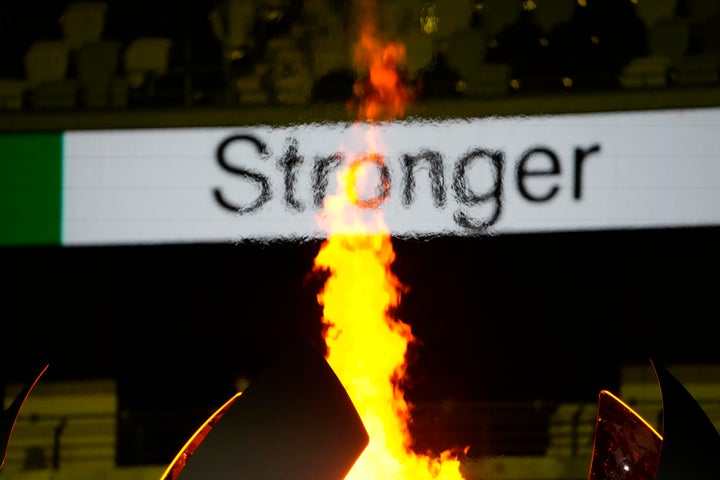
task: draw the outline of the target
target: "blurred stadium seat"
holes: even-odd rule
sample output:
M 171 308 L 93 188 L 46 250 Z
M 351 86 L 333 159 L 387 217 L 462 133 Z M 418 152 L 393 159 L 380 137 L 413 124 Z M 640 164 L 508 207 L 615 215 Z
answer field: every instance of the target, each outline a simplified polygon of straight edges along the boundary
M 295 39 L 291 38 L 277 38 L 268 43 L 268 55 L 271 72 L 271 78 L 274 100 L 284 104 L 302 104 L 310 101 L 312 90 L 312 75 L 303 52 L 299 47 Z
M 644 22 L 647 28 L 650 29 L 659 21 L 666 20 L 675 16 L 676 11 L 678 4 L 678 0 L 637 0 L 636 7 L 636 13 Z
M 534 10 L 534 19 L 538 26 L 546 33 L 550 31 L 559 24 L 569 22 L 573 15 L 577 2 L 576 0 L 536 0 Z
M 340 16 L 332 8 L 330 0 L 305 0 L 304 7 L 297 21 L 298 26 L 307 34 L 308 49 L 310 54 L 310 66 L 314 83 L 320 82 L 326 76 L 339 71 L 352 70 L 352 53 L 351 40 Z
M 629 64 L 625 67 L 618 77 L 620 83 L 622 87 L 630 89 L 637 88 L 659 88 L 667 86 L 669 71 L 671 63 L 669 58 L 661 55 L 650 55 L 643 57 L 631 60 Z
M 69 61 L 69 46 L 64 40 L 38 40 L 31 45 L 24 56 L 26 78 L 30 95 L 30 105 L 34 108 L 42 109 L 71 108 L 76 107 L 76 98 L 79 86 L 76 80 L 68 77 Z
M 704 53 L 700 54 L 690 55 L 675 62 L 670 71 L 670 78 L 674 84 L 682 86 L 699 86 L 716 85 L 720 78 L 720 58 L 717 53 Z
M 623 69 L 618 78 L 622 86 L 626 88 L 637 88 L 650 87 L 655 88 L 667 86 L 671 70 L 688 54 L 691 32 L 689 23 L 686 19 L 677 17 L 669 17 L 661 20 L 656 20 L 648 30 L 648 55 L 632 59 Z
M 517 20 L 522 10 L 522 5 L 520 1 L 514 0 L 484 0 L 476 5 L 479 12 L 480 24 L 478 28 L 485 33 L 488 38 L 494 38 L 504 29 L 508 26 L 514 24 Z
M 463 31 L 458 31 L 447 39 L 447 47 L 444 51 L 444 56 L 448 67 L 459 73 L 461 82 L 457 87 L 460 93 L 468 97 L 486 97 L 501 96 L 509 92 L 511 68 L 506 64 L 500 63 L 485 63 L 485 57 L 487 46 L 486 38 L 481 32 L 467 28 Z
M 140 88 L 147 84 L 152 84 L 155 80 L 168 74 L 169 68 L 169 57 L 172 40 L 168 38 L 158 37 L 145 37 L 132 40 L 126 47 L 123 56 L 123 67 L 128 79 L 131 88 Z
M 88 43 L 99 40 L 102 36 L 105 25 L 105 17 L 108 6 L 105 2 L 97 1 L 75 1 L 67 5 L 60 19 L 63 36 L 70 50 L 74 50 Z
M 77 57 L 76 74 L 84 83 L 91 82 L 103 81 L 117 74 L 120 66 L 120 55 L 122 46 L 120 41 L 114 40 L 99 40 L 84 45 L 79 49 Z
M 720 3 L 716 0 L 686 0 L 688 5 L 687 10 L 688 15 L 693 18 L 700 21 L 716 15 L 720 14 Z
M 697 47 L 700 53 L 709 53 L 720 54 L 720 13 L 716 13 L 716 14 L 705 17 L 697 23 Z
M 688 54 L 691 32 L 690 25 L 687 19 L 676 17 L 670 17 L 656 22 L 648 29 L 648 48 L 650 54 L 661 55 L 666 57 L 673 61 L 678 60 Z
M 223 62 L 226 78 L 230 81 L 232 64 L 247 54 L 254 46 L 253 36 L 256 16 L 257 2 L 250 0 L 225 0 L 216 4 L 209 13 L 206 21 L 210 23 L 212 32 L 221 45 Z
M 68 72 L 69 62 L 69 48 L 67 43 L 62 40 L 38 40 L 32 44 L 26 52 L 24 57 L 26 78 L 30 87 L 34 88 L 43 83 L 65 79 Z
M 24 106 L 24 100 L 27 89 L 27 84 L 24 80 L 8 78 L 0 79 L 0 110 L 21 110 Z
M 47 108 L 222 105 L 253 103 L 348 100 L 356 72 L 353 63 L 353 45 L 357 36 L 357 22 L 349 2 L 337 0 L 220 0 L 180 11 L 169 0 L 145 5 L 139 0 L 66 0 L 50 8 L 8 8 L 5 12 L 38 29 L 22 28 L 0 32 L 6 53 L 18 51 L 7 60 L 0 81 L 0 109 Z M 515 92 L 555 92 L 569 89 L 603 91 L 620 88 L 666 88 L 717 85 L 720 60 L 720 2 L 716 0 L 450 0 L 438 4 L 403 0 L 378 4 L 379 21 L 385 38 L 402 42 L 407 49 L 403 68 L 408 80 L 426 79 L 423 100 L 440 95 L 475 97 L 502 96 Z M 267 17 L 274 11 L 281 19 Z
M 458 31 L 466 29 L 470 25 L 473 3 L 469 0 L 445 0 L 444 2 L 435 2 L 435 9 L 434 13 L 437 18 L 436 32 L 436 36 L 440 39 L 446 38 Z M 514 4 L 514 1 L 505 0 L 504 4 Z
M 86 43 L 79 48 L 76 55 L 76 74 L 81 86 L 80 101 L 85 108 L 92 108 L 118 107 L 127 105 L 127 79 L 119 75 L 122 46 L 120 41 L 107 39 Z

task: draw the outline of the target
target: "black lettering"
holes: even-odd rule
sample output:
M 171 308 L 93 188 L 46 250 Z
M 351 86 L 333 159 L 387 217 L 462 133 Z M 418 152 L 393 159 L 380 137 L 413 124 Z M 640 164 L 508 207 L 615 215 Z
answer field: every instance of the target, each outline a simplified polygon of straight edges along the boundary
M 487 220 L 478 220 L 470 218 L 464 211 L 459 210 L 454 213 L 454 220 L 458 225 L 481 233 L 494 224 L 500 216 L 502 209 L 504 154 L 500 151 L 490 151 L 479 148 L 469 152 L 459 159 L 455 166 L 453 178 L 453 188 L 455 196 L 459 203 L 469 206 L 474 206 L 491 199 L 495 201 L 492 213 Z M 487 193 L 479 195 L 470 188 L 467 177 L 467 171 L 474 161 L 483 158 L 489 159 L 493 168 L 494 177 L 492 189 Z
M 559 189 L 557 184 L 553 185 L 544 195 L 534 195 L 528 191 L 525 183 L 526 177 L 537 176 L 551 176 L 561 174 L 560 162 L 555 152 L 548 148 L 542 147 L 536 147 L 525 151 L 520 158 L 516 167 L 516 178 L 518 189 L 522 196 L 526 199 L 533 202 L 541 202 L 548 201 L 556 195 Z M 550 161 L 550 167 L 546 170 L 529 169 L 527 164 L 532 157 L 537 154 L 544 154 Z
M 573 198 L 577 200 L 581 199 L 582 185 L 582 171 L 583 161 L 591 154 L 600 152 L 600 145 L 596 144 L 585 150 L 578 148 L 575 149 L 574 167 L 575 168 L 574 179 Z
M 422 160 L 429 165 L 429 173 L 433 203 L 436 208 L 444 207 L 446 200 L 446 192 L 444 180 L 443 163 L 443 159 L 440 153 L 428 150 L 423 150 L 418 156 L 412 156 L 406 154 L 402 156 L 401 165 L 403 172 L 404 185 L 402 193 L 402 202 L 405 207 L 410 206 L 414 200 L 415 190 L 415 169 Z
M 369 209 L 377 208 L 388 198 L 390 191 L 390 175 L 388 167 L 386 166 L 382 155 L 374 153 L 359 158 L 352 163 L 349 168 L 348 183 L 348 187 L 352 187 L 351 201 L 360 208 Z M 366 199 L 360 199 L 356 189 L 357 176 L 358 171 L 362 164 L 369 161 L 380 168 L 380 181 L 377 188 L 376 196 Z M 348 190 L 349 195 L 351 191 Z
M 337 152 L 327 157 L 316 157 L 313 169 L 312 185 L 314 204 L 315 208 L 321 208 L 327 191 L 329 174 L 338 167 L 342 162 L 344 157 L 341 153 Z
M 228 146 L 235 141 L 246 141 L 252 143 L 256 148 L 261 157 L 265 158 L 270 154 L 266 144 L 256 137 L 252 135 L 246 135 L 242 134 L 229 137 L 220 143 L 216 151 L 216 159 L 222 168 L 232 173 L 240 176 L 256 184 L 260 191 L 256 199 L 252 201 L 249 205 L 238 205 L 227 201 L 218 187 L 213 190 L 214 196 L 219 205 L 222 207 L 240 214 L 250 213 L 260 208 L 271 199 L 272 193 L 269 179 L 265 176 L 255 171 L 231 165 L 226 159 L 225 152 Z
M 277 162 L 278 167 L 283 171 L 284 187 L 284 192 L 283 199 L 285 204 L 296 211 L 303 211 L 304 207 L 300 201 L 295 196 L 295 187 L 297 176 L 297 169 L 303 162 L 303 158 L 298 155 L 297 142 L 295 139 L 290 139 L 288 147 L 284 154 Z

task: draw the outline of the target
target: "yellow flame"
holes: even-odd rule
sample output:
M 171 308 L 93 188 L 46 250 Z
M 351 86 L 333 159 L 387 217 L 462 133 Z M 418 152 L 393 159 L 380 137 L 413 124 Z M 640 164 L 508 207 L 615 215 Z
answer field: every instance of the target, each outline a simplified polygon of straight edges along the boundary
M 315 259 L 314 270 L 328 272 L 328 278 L 317 300 L 323 307 L 324 338 L 327 348 L 326 358 L 349 394 L 369 434 L 369 444 L 346 478 L 368 480 L 386 478 L 395 480 L 462 479 L 457 452 L 446 451 L 436 455 L 422 455 L 413 451 L 410 429 L 412 407 L 404 398 L 404 381 L 407 368 L 406 357 L 408 346 L 416 340 L 409 325 L 393 316 L 407 287 L 390 270 L 395 257 L 390 235 L 381 214 L 382 195 L 372 202 L 360 200 L 358 184 L 366 180 L 360 167 L 368 163 L 383 162 L 383 155 L 377 151 L 378 134 L 371 121 L 382 115 L 391 118 L 403 114 L 405 104 L 409 98 L 398 73 L 398 62 L 403 61 L 404 47 L 398 43 L 385 44 L 375 37 L 374 25 L 366 16 L 356 51 L 356 63 L 368 69 L 368 81 L 356 85 L 355 94 L 359 97 L 358 108 L 359 116 L 371 120 L 367 141 L 368 152 L 357 156 L 338 175 L 337 194 L 327 197 L 319 221 L 329 234 Z

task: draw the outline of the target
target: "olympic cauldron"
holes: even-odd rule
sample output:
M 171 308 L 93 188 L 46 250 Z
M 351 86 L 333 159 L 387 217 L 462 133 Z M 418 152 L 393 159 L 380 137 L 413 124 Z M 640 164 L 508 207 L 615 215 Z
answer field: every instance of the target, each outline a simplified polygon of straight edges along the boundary
M 343 480 L 369 443 L 369 436 L 350 398 L 336 375 L 317 349 L 309 342 L 299 344 L 280 357 L 244 391 L 233 396 L 196 430 L 158 480 L 236 480 L 242 478 L 261 478 L 265 480 Z M 589 464 L 588 480 L 720 480 L 716 461 L 720 453 L 720 435 L 702 408 L 688 391 L 663 365 L 651 359 L 662 395 L 662 434 L 653 427 L 612 392 L 604 390 L 599 392 L 593 449 Z M 15 422 L 25 401 L 49 366 L 45 366 L 21 391 L 0 417 L 0 472 L 3 465 Z

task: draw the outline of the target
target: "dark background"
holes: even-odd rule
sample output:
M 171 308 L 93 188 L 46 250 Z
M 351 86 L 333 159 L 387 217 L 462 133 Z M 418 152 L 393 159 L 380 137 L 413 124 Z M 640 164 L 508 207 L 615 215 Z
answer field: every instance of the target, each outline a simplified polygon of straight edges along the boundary
M 394 240 L 397 257 L 392 270 L 410 288 L 401 301 L 398 318 L 410 324 L 420 343 L 411 347 L 408 398 L 420 400 L 523 400 L 594 401 L 600 389 L 617 390 L 622 365 L 648 364 L 650 357 L 668 363 L 720 362 L 720 351 L 712 334 L 716 317 L 716 275 L 720 268 L 720 228 L 715 227 L 456 237 Z M 172 245 L 109 247 L 22 247 L 1 249 L 2 370 L 6 381 L 23 381 L 45 362 L 51 364 L 44 379 L 117 378 L 121 405 L 136 408 L 218 406 L 233 392 L 236 375 L 255 376 L 292 343 L 308 339 L 322 349 L 320 308 L 315 299 L 324 279 L 311 271 L 319 241 L 300 243 L 283 242 L 210 245 Z

